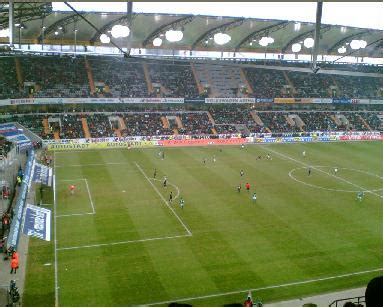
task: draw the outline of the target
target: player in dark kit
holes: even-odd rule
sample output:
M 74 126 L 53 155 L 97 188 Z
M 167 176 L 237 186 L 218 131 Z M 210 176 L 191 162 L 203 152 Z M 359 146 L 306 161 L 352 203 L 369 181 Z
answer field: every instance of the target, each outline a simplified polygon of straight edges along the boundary
M 167 178 L 165 175 L 163 182 L 163 186 L 166 187 L 167 187 Z
M 169 197 L 169 203 L 172 203 L 173 199 L 172 191 L 171 190 Z

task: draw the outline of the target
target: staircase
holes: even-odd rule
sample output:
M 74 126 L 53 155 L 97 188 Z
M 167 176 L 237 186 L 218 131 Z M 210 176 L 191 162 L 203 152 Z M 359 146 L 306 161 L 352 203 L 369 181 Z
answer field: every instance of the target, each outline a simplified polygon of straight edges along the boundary
M 191 68 L 194 78 L 196 82 L 198 91 L 200 95 L 203 94 L 204 90 L 202 85 L 201 84 L 196 71 L 195 67 L 193 63 L 190 63 Z
M 87 58 L 85 58 L 85 66 L 87 74 L 89 84 L 90 88 L 91 94 L 94 94 L 96 92 L 95 87 L 93 76 L 92 70 Z
M 372 129 L 363 117 L 359 114 L 357 114 L 358 117 L 363 124 L 371 131 L 372 131 Z
M 85 136 L 85 138 L 91 138 L 91 136 L 87 122 L 87 119 L 83 117 L 81 119 L 83 131 Z
M 126 130 L 127 128 L 125 122 L 123 118 L 119 116 L 118 118 L 119 126 L 120 130 Z
M 214 126 L 215 125 L 215 121 L 210 112 L 208 111 L 207 110 L 207 115 L 211 124 Z
M 117 137 L 121 138 L 122 137 L 121 130 L 120 129 L 116 129 L 114 130 Z
M 168 129 L 170 128 L 169 122 L 168 120 L 165 116 L 161 116 L 161 120 L 163 125 L 163 128 Z
M 20 59 L 21 58 L 15 57 L 15 63 L 17 79 L 19 86 L 19 90 L 21 90 L 23 89 L 24 81 L 21 64 Z
M 54 138 L 55 140 L 59 140 L 60 138 L 60 136 L 58 131 L 55 131 L 54 134 Z
M 294 97 L 294 95 L 296 92 L 295 86 L 294 85 L 288 76 L 286 72 L 287 71 L 282 70 L 284 76 L 287 82 L 291 89 L 291 96 Z
M 42 122 L 44 129 L 44 133 L 47 135 L 50 133 L 49 124 L 47 117 L 46 119 L 45 117 L 42 121 Z
M 251 110 L 253 111 L 250 111 L 250 113 L 256 124 L 263 127 L 264 125 L 263 121 L 261 119 L 258 115 L 256 111 L 255 110 Z
M 240 68 L 240 76 L 242 81 L 246 86 L 248 90 L 249 95 L 250 94 L 254 94 L 252 93 L 254 92 L 249 82 L 248 81 L 246 76 L 242 68 Z
M 215 128 L 211 128 L 213 134 L 218 134 Z
M 173 131 L 174 135 L 178 135 L 179 133 L 177 128 L 174 128 Z
M 153 85 L 152 84 L 150 75 L 149 70 L 146 63 L 141 64 L 143 65 L 143 69 L 146 83 L 147 84 L 147 88 L 149 93 L 153 93 L 154 91 Z
M 175 120 L 179 129 L 182 129 L 183 127 L 183 125 L 181 120 L 179 116 L 177 116 L 176 115 Z

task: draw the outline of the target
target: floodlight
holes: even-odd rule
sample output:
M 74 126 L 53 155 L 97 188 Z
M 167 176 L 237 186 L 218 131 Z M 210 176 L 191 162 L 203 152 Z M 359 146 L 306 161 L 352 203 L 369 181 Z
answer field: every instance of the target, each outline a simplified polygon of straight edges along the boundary
M 110 37 L 108 35 L 104 34 L 103 33 L 100 37 L 100 39 L 101 43 L 106 44 L 110 43 Z
M 123 37 L 121 38 L 128 37 L 130 33 L 130 31 L 129 27 L 121 25 L 114 25 L 112 28 L 111 33 L 114 38 L 118 38 Z
M 5 29 L 0 30 L 0 37 L 5 38 L 5 37 L 9 37 L 9 28 Z
M 338 49 L 338 53 L 343 54 L 348 50 L 343 46 L 339 48 Z
M 183 32 L 178 30 L 167 30 L 165 34 L 166 39 L 170 42 L 177 42 L 182 40 L 183 36 Z
M 162 39 L 158 37 L 154 39 L 153 42 L 153 46 L 158 47 L 162 45 Z
M 296 53 L 300 51 L 302 47 L 302 45 L 298 43 L 296 43 L 292 45 L 292 52 Z
M 216 44 L 221 45 L 227 44 L 231 39 L 231 36 L 225 33 L 216 33 L 214 36 L 214 40 Z
M 305 39 L 304 42 L 304 46 L 307 48 L 312 48 L 314 45 L 314 39 L 310 37 L 309 37 Z

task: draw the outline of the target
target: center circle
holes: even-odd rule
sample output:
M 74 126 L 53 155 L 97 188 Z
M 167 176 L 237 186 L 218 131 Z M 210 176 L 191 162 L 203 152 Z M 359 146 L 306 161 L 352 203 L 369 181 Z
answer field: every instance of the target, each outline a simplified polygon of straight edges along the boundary
M 330 169 L 334 171 L 335 167 L 325 166 L 306 166 L 292 169 L 288 174 L 291 179 L 295 181 L 310 187 L 316 188 L 329 191 L 342 192 L 354 193 L 362 191 L 369 192 L 373 192 L 382 191 L 383 187 L 378 189 L 369 189 L 365 188 L 356 190 L 346 189 L 339 189 L 321 186 L 316 184 L 310 183 L 297 178 L 294 174 L 297 171 L 304 169 L 309 169 L 309 168 L 313 170 L 318 169 Z M 366 171 L 357 169 L 349 168 L 343 168 L 337 167 L 337 171 L 346 170 L 355 172 L 377 178 L 381 180 L 383 186 L 383 177 L 373 173 Z M 339 177 L 341 181 L 348 182 L 343 178 L 328 172 L 323 173 L 327 175 L 333 177 Z

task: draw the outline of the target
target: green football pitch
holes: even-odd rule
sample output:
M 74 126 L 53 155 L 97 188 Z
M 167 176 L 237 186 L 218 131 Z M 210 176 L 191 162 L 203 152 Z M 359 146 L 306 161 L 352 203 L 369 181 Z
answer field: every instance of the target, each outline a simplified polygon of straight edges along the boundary
M 185 303 L 195 306 L 219 306 L 243 302 L 250 290 L 254 298 L 267 302 L 367 285 L 368 280 L 383 273 L 383 142 L 355 142 L 351 143 L 337 143 L 239 146 L 117 150 L 55 152 L 55 193 L 45 192 L 43 203 L 53 210 L 53 241 L 47 242 L 30 239 L 24 306 L 105 306 L 168 305 L 172 302 Z M 356 196 L 359 191 L 364 191 L 364 198 L 359 201 Z M 77 186 L 73 196 L 68 189 L 71 184 Z M 178 203 L 181 197 L 186 201 L 182 209 Z M 162 186 L 164 175 L 167 179 L 167 187 Z M 251 186 L 250 191 L 245 190 L 247 181 Z M 158 154 L 164 149 L 165 160 Z M 254 190 L 258 200 L 251 200 Z M 173 195 L 173 202 L 169 203 L 170 191 Z M 240 183 L 243 190 L 236 191 Z

